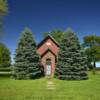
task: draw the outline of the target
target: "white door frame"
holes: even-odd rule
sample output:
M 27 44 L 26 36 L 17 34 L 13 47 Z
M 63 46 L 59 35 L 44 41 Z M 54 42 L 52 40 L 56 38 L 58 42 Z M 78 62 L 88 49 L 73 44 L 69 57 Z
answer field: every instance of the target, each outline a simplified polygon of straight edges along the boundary
M 49 76 L 51 75 L 51 65 L 46 65 L 46 75 Z
M 49 76 L 53 73 L 51 72 L 52 70 L 51 63 L 51 59 L 49 58 L 47 59 L 46 60 L 46 75 Z

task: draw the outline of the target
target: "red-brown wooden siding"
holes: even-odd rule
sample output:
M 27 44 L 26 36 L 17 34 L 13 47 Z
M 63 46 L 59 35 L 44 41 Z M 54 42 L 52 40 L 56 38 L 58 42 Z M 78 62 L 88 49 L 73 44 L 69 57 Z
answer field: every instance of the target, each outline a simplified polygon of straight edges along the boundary
M 52 76 L 54 74 L 54 71 L 55 71 L 56 59 L 57 58 L 56 56 L 57 56 L 59 50 L 59 48 L 51 38 L 48 38 L 45 42 L 43 42 L 43 44 L 37 49 L 37 51 L 39 55 L 42 56 L 42 54 L 44 54 L 43 57 L 41 57 L 41 62 L 43 65 L 44 66 L 44 71 L 46 71 L 46 59 L 50 58 L 51 59 L 51 62 L 52 64 L 51 63 L 52 71 L 51 72 L 52 72 Z M 52 44 L 48 46 L 46 43 L 48 42 Z M 47 53 L 45 53 L 49 48 L 52 52 L 48 51 Z M 52 52 L 54 52 L 52 53 Z M 45 53 L 45 54 L 44 53 Z

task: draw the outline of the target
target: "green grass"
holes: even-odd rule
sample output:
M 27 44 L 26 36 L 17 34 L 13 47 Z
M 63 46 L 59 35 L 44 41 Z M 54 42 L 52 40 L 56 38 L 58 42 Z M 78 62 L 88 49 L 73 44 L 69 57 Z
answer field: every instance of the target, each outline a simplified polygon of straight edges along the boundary
M 35 80 L 15 80 L 11 79 L 8 77 L 0 77 L 0 100 L 100 100 L 100 73 L 99 73 L 95 75 L 90 74 L 89 77 L 90 77 L 89 80 L 75 81 L 68 81 L 53 79 L 51 80 L 54 82 L 56 89 L 54 90 L 49 90 L 47 89 L 47 85 L 48 79 L 44 78 Z
M 0 73 L 2 71 L 6 71 L 7 72 L 11 71 L 11 68 L 9 67 L 5 68 L 7 67 L 3 68 L 4 67 L 0 68 Z
M 0 68 L 0 76 L 4 76 L 2 77 L 6 76 L 4 77 L 11 76 L 11 68 L 10 67 L 2 68 L 4 67 Z

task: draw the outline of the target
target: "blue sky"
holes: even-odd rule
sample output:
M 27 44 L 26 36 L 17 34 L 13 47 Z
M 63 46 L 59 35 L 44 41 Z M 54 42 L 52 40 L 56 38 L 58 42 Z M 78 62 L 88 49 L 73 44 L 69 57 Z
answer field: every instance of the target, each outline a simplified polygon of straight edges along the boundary
M 68 28 L 66 27 L 71 27 L 77 34 L 81 42 L 82 40 L 82 38 L 86 35 L 95 33 L 96 35 L 100 35 L 100 0 L 8 0 L 9 11 L 7 16 L 5 18 L 4 23 L 4 27 L 5 33 L 1 40 L 1 41 L 7 45 L 11 52 L 12 56 L 13 56 L 15 49 L 16 49 L 17 41 L 19 38 L 20 34 L 24 29 L 25 27 L 29 27 L 32 31 L 35 39 L 38 44 L 43 38 L 42 35 L 44 32 L 48 32 L 54 29 L 58 29 L 65 30 Z

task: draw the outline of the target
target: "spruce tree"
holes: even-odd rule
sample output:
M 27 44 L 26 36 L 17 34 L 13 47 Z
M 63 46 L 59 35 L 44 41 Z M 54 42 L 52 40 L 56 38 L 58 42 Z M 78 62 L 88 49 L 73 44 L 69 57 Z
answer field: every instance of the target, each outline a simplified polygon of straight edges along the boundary
M 15 54 L 15 63 L 13 67 L 12 74 L 12 76 L 16 79 L 31 79 L 39 77 L 40 73 L 39 62 L 39 56 L 36 51 L 36 44 L 34 38 L 32 37 L 32 33 L 27 27 L 22 33 L 21 38 L 19 40 L 17 48 Z
M 87 56 L 86 58 L 84 50 L 80 44 L 80 43 L 75 33 L 70 29 L 68 29 L 64 34 L 63 38 L 60 44 L 60 50 L 58 56 L 58 61 L 55 71 L 55 76 L 60 79 L 67 80 L 80 80 L 89 78 L 87 76 Z

